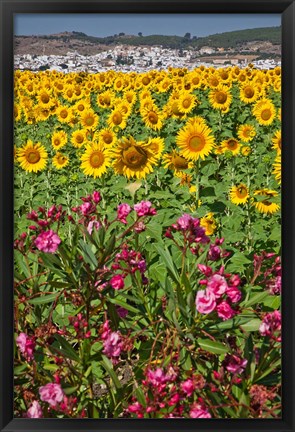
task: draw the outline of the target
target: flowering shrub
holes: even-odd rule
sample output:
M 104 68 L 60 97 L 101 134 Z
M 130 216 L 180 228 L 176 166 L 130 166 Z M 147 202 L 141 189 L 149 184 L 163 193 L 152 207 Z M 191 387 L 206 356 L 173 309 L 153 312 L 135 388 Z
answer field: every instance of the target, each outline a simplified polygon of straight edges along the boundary
M 125 203 L 119 204 L 111 220 L 102 208 L 103 196 L 96 191 L 83 198 L 81 204 L 67 211 L 60 206 L 53 205 L 47 210 L 43 207 L 28 213 L 27 219 L 35 223 L 29 227 L 29 233 L 21 233 L 15 242 L 15 256 L 17 261 L 26 262 L 28 267 L 22 266 L 23 275 L 17 275 L 16 326 L 16 386 L 20 393 L 16 407 L 16 414 L 33 418 L 62 416 L 69 417 L 123 416 L 141 418 L 172 418 L 267 417 L 279 407 L 279 391 L 275 392 L 274 374 L 279 366 L 279 352 L 281 321 L 280 311 L 274 310 L 266 313 L 260 308 L 278 295 L 270 288 L 280 275 L 280 259 L 271 253 L 253 257 L 254 263 L 248 279 L 226 269 L 231 265 L 231 252 L 225 248 L 226 239 L 208 237 L 198 218 L 185 213 L 164 230 L 161 241 L 146 241 L 146 233 L 153 220 L 159 216 L 149 200 L 132 205 Z M 155 251 L 166 266 L 167 275 L 155 274 Z M 261 280 L 262 290 L 250 285 L 253 280 Z M 274 383 L 265 387 L 265 377 Z M 26 384 L 17 384 L 21 378 Z M 265 396 L 259 396 L 263 387 Z M 273 353 L 269 356 L 269 343 Z

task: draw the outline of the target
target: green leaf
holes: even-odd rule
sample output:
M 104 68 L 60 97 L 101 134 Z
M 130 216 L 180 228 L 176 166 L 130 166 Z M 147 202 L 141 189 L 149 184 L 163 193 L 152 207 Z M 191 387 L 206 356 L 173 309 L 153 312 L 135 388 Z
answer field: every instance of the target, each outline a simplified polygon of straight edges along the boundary
M 269 293 L 266 291 L 262 291 L 264 292 L 252 293 L 254 294 L 249 296 L 251 297 L 246 301 L 244 299 L 244 301 L 240 303 L 240 306 L 247 308 L 255 304 L 261 303 L 263 300 L 269 296 Z
M 56 299 L 59 293 L 52 293 L 54 294 L 50 294 L 38 297 L 33 298 L 29 300 L 28 299 L 28 303 L 36 305 L 51 303 L 53 303 Z
M 125 302 L 124 301 L 117 298 L 109 298 L 108 301 L 114 304 L 122 307 L 129 311 L 134 313 L 137 314 L 139 313 L 139 310 Z
M 223 344 L 219 342 L 213 341 L 210 339 L 202 339 L 198 338 L 197 341 L 198 345 L 204 350 L 214 354 L 225 354 L 228 352 L 229 348 Z
M 155 248 L 163 260 L 168 270 L 170 275 L 174 281 L 178 284 L 180 283 L 180 278 L 176 267 L 175 266 L 169 251 L 166 246 L 164 249 L 159 246 L 155 245 L 154 246 Z
M 259 319 L 253 319 L 246 323 L 241 325 L 241 327 L 244 331 L 248 332 L 257 331 L 259 329 L 261 322 L 261 320 Z
M 52 348 L 61 353 L 66 355 L 68 358 L 77 362 L 80 362 L 80 359 L 77 353 L 70 343 L 64 338 L 61 336 L 57 334 L 54 335 L 54 336 L 59 345 L 59 347 L 51 346 Z
M 102 355 L 103 364 L 102 365 L 110 376 L 116 388 L 118 389 L 122 388 L 122 386 L 114 370 L 113 371 L 113 366 L 111 362 L 106 356 Z
M 97 268 L 98 264 L 98 262 L 90 246 L 84 240 L 80 239 L 79 242 L 80 249 L 84 259 L 90 266 L 91 270 L 95 270 Z

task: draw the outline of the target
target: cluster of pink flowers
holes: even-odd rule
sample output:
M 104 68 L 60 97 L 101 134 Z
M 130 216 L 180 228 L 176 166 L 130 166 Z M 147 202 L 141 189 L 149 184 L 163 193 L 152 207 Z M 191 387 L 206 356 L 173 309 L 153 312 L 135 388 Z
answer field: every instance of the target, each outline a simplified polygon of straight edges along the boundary
M 16 339 L 16 342 L 22 354 L 28 361 L 33 360 L 34 356 L 35 345 L 36 345 L 34 337 L 30 337 L 24 333 L 22 331 Z
M 262 336 L 267 336 L 276 341 L 280 342 L 281 340 L 281 315 L 280 311 L 276 310 L 273 312 L 267 313 L 264 317 L 262 322 L 259 328 L 259 331 Z
M 205 385 L 205 381 L 202 376 L 198 375 L 192 376 L 184 381 L 181 380 L 177 368 L 170 366 L 166 370 L 159 367 L 154 370 L 149 367 L 145 372 L 145 378 L 142 382 L 142 388 L 145 399 L 145 403 L 143 406 L 134 396 L 132 402 L 128 407 L 127 411 L 139 418 L 150 417 L 157 416 L 160 412 L 162 416 L 168 418 L 182 417 L 201 418 L 210 418 L 211 416 L 204 404 L 203 400 L 199 397 L 194 401 L 196 392 L 202 389 Z
M 86 331 L 88 324 L 87 320 L 85 319 L 81 313 L 78 313 L 77 316 L 69 317 L 69 321 L 71 325 L 73 325 L 74 328 L 76 332 L 76 337 L 80 339 L 86 339 L 90 337 L 91 335 L 91 331 Z
M 133 209 L 137 214 L 138 219 L 134 225 L 133 228 L 135 232 L 140 233 L 146 229 L 144 222 L 140 218 L 149 216 L 153 216 L 157 214 L 156 209 L 152 207 L 151 202 L 147 201 L 142 201 L 139 203 L 134 205 Z M 126 225 L 127 223 L 127 217 L 130 213 L 132 211 L 132 207 L 127 203 L 123 203 L 118 206 L 117 211 L 117 220 L 121 222 Z
M 116 274 L 111 278 L 110 283 L 113 289 L 118 290 L 124 288 L 124 281 L 125 277 L 129 274 L 133 274 L 137 271 L 140 272 L 143 284 L 147 284 L 148 280 L 145 275 L 146 269 L 146 262 L 142 256 L 140 252 L 137 252 L 131 249 L 131 250 L 128 249 L 128 245 L 124 244 L 122 247 L 122 251 L 116 255 L 114 262 L 112 265 L 112 271 L 120 271 L 120 273 Z
M 61 243 L 61 239 L 59 237 L 53 230 L 48 230 L 50 231 L 42 231 L 37 237 L 34 242 L 38 250 L 39 250 L 46 253 L 55 253 L 58 248 L 59 244 Z
M 78 223 L 84 225 L 87 229 L 88 232 L 91 236 L 93 229 L 99 230 L 101 223 L 97 219 L 97 206 L 101 200 L 101 195 L 98 191 L 94 191 L 92 194 L 81 198 L 84 203 L 77 207 L 72 207 L 72 211 L 80 216 Z M 69 220 L 73 221 L 72 216 L 68 216 Z
M 116 364 L 120 355 L 123 350 L 124 346 L 123 339 L 121 333 L 118 331 L 112 331 L 108 320 L 106 320 L 103 325 L 102 328 L 101 338 L 103 341 L 103 345 L 104 347 L 103 352 L 111 359 L 114 364 Z
M 221 258 L 224 258 L 231 254 L 227 251 L 222 249 L 221 246 L 223 244 L 224 240 L 224 238 L 218 239 L 220 238 L 216 238 L 213 244 L 210 244 L 208 253 L 207 257 L 209 261 L 217 261 Z
M 282 273 L 281 262 L 281 258 L 274 253 L 268 253 L 263 251 L 261 255 L 254 255 L 254 271 L 253 282 L 259 277 L 259 284 L 264 285 L 272 295 L 280 295 L 281 293 L 282 283 L 281 279 Z M 269 261 L 272 260 L 272 262 Z
M 38 401 L 34 400 L 29 408 L 27 412 L 27 417 L 30 418 L 42 418 L 43 416 L 42 408 L 41 407 Z
M 223 365 L 227 371 L 235 375 L 237 374 L 241 374 L 243 372 L 246 367 L 248 362 L 247 359 L 242 358 L 237 355 L 231 354 L 227 354 L 223 362 Z
M 56 383 L 49 383 L 44 386 L 40 387 L 39 390 L 40 399 L 45 402 L 50 403 L 48 404 L 52 407 L 56 407 L 59 403 L 63 401 L 64 397 L 64 393 L 62 389 L 60 384 Z
M 209 237 L 205 235 L 205 230 L 200 224 L 200 220 L 197 218 L 195 218 L 188 214 L 184 214 L 179 218 L 178 218 L 177 222 L 167 229 L 165 236 L 168 238 L 174 239 L 173 232 L 180 232 L 183 236 L 185 243 L 187 243 L 191 246 L 195 243 L 206 244 L 210 242 Z M 199 252 L 199 248 L 195 248 L 191 247 L 191 252 L 196 254 Z
M 206 286 L 206 290 L 198 290 L 196 298 L 196 307 L 198 312 L 202 314 L 208 314 L 214 311 L 216 311 L 219 317 L 224 320 L 228 320 L 234 316 L 239 312 L 237 308 L 233 309 L 232 305 L 238 303 L 241 299 L 241 292 L 239 288 L 240 283 L 240 279 L 238 275 L 224 274 L 224 267 L 220 267 L 219 271 L 213 273 L 212 268 L 204 265 L 199 264 L 198 267 L 201 272 L 206 276 L 206 279 L 200 280 L 199 283 Z

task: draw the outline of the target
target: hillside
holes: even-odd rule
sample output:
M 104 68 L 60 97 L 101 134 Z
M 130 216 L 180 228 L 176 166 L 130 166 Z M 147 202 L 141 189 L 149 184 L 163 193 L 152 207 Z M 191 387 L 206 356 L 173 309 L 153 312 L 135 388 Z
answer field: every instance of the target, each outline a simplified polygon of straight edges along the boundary
M 92 55 L 108 49 L 113 46 L 120 45 L 145 46 L 151 46 L 160 45 L 165 48 L 178 49 L 189 49 L 198 50 L 203 47 L 222 48 L 226 49 L 241 50 L 246 49 L 251 51 L 251 43 L 264 42 L 261 46 L 261 52 L 271 52 L 272 45 L 277 49 L 281 44 L 281 27 L 269 27 L 235 31 L 217 34 L 199 38 L 188 33 L 184 37 L 178 36 L 150 35 L 148 36 L 140 35 L 127 35 L 122 33 L 102 38 L 87 35 L 81 32 L 65 32 L 57 34 L 40 36 L 15 36 L 15 54 L 50 55 L 50 54 L 63 55 L 70 51 L 76 51 L 83 55 Z M 266 51 L 262 50 L 265 46 Z

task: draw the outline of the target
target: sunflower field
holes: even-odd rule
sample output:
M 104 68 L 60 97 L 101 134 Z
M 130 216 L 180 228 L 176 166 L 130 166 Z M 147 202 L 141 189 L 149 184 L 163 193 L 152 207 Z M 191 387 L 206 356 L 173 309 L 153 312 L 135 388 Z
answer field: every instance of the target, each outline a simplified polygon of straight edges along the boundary
M 281 69 L 259 70 L 250 65 L 246 68 L 230 67 L 219 69 L 200 67 L 191 71 L 184 68 L 142 73 L 104 72 L 98 74 L 16 71 L 14 91 L 14 122 L 15 324 L 15 417 L 35 418 L 281 418 L 281 318 L 280 307 L 281 285 L 281 225 L 280 202 L 281 165 Z

